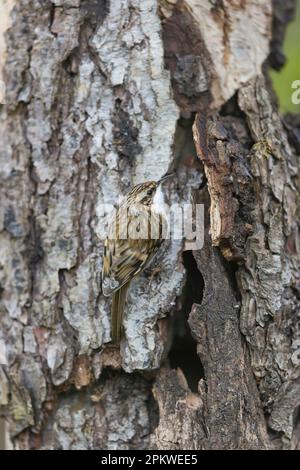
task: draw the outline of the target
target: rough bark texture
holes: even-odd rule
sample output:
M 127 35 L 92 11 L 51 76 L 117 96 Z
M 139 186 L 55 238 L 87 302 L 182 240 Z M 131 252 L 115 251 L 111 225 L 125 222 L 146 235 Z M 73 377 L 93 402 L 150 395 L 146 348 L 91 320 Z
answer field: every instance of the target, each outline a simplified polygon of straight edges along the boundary
M 0 369 L 0 407 L 9 424 L 8 434 L 14 448 L 87 449 L 228 449 L 299 448 L 300 362 L 299 300 L 299 125 L 289 118 L 285 123 L 278 113 L 267 74 L 268 63 L 278 68 L 283 62 L 281 47 L 286 23 L 290 17 L 294 2 L 255 1 L 157 0 L 10 0 L 0 4 L 0 75 L 6 82 L 6 103 L 0 110 L 1 181 L 0 236 L 1 353 L 3 365 Z M 135 183 L 160 177 L 170 168 L 177 174 L 166 190 L 169 202 L 194 201 L 205 204 L 207 221 L 204 249 L 187 253 L 186 244 L 172 241 L 161 261 L 162 271 L 150 282 L 149 271 L 136 280 L 130 292 L 124 321 L 125 335 L 119 352 L 110 348 L 109 303 L 101 294 L 102 234 L 106 216 L 101 204 L 114 203 Z

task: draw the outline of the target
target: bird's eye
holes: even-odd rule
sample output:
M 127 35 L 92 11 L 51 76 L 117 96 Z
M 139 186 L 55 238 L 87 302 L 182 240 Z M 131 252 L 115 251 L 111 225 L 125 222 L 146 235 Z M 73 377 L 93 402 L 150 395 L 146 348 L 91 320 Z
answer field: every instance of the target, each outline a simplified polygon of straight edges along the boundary
M 153 194 L 153 189 L 149 189 L 147 192 L 147 195 L 150 196 Z

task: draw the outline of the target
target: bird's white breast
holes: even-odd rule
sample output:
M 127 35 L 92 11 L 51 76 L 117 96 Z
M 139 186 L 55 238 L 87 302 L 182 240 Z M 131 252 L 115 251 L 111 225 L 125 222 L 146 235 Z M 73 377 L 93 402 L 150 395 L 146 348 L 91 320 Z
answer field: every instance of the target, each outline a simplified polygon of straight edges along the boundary
M 161 186 L 158 186 L 158 187 L 154 196 L 153 201 L 153 210 L 157 213 L 162 215 L 166 217 L 167 215 L 167 209 L 163 192 Z

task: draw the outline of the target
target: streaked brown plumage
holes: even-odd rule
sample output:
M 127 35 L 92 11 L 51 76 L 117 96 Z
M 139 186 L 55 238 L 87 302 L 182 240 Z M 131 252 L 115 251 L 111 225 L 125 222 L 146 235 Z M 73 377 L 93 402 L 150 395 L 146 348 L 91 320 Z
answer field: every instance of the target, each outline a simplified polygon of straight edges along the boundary
M 112 296 L 111 319 L 111 333 L 112 341 L 115 345 L 119 344 L 121 337 L 123 313 L 127 293 L 131 280 L 145 268 L 156 253 L 163 240 L 161 237 L 161 230 L 164 215 L 158 208 L 152 206 L 156 192 L 160 183 L 171 175 L 167 175 L 157 182 L 153 181 L 145 182 L 134 187 L 127 195 L 117 210 L 116 214 L 109 227 L 108 236 L 105 241 L 104 246 L 102 281 L 102 290 L 105 296 Z M 145 238 L 132 238 L 130 235 L 138 225 L 138 232 L 146 233 Z M 156 224 L 157 233 L 161 238 L 151 238 L 151 224 Z M 122 232 L 125 225 L 125 230 L 127 233 Z M 125 238 L 127 234 L 129 238 Z

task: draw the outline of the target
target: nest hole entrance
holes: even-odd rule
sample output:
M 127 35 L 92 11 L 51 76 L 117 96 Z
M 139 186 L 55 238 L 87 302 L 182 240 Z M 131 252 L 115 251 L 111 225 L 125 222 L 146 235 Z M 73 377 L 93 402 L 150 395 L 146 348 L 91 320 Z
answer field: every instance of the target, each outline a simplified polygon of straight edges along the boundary
M 197 344 L 192 336 L 188 322 L 188 318 L 191 310 L 194 303 L 201 304 L 203 296 L 204 286 L 203 278 L 198 268 L 195 260 L 191 251 L 185 251 L 183 254 L 183 262 L 187 272 L 187 276 L 181 299 L 181 308 L 176 311 L 172 319 L 173 340 L 171 348 L 168 356 L 171 368 L 180 368 L 184 374 L 188 384 L 192 392 L 198 392 L 198 381 L 204 377 L 204 372 L 203 367 L 197 352 Z

